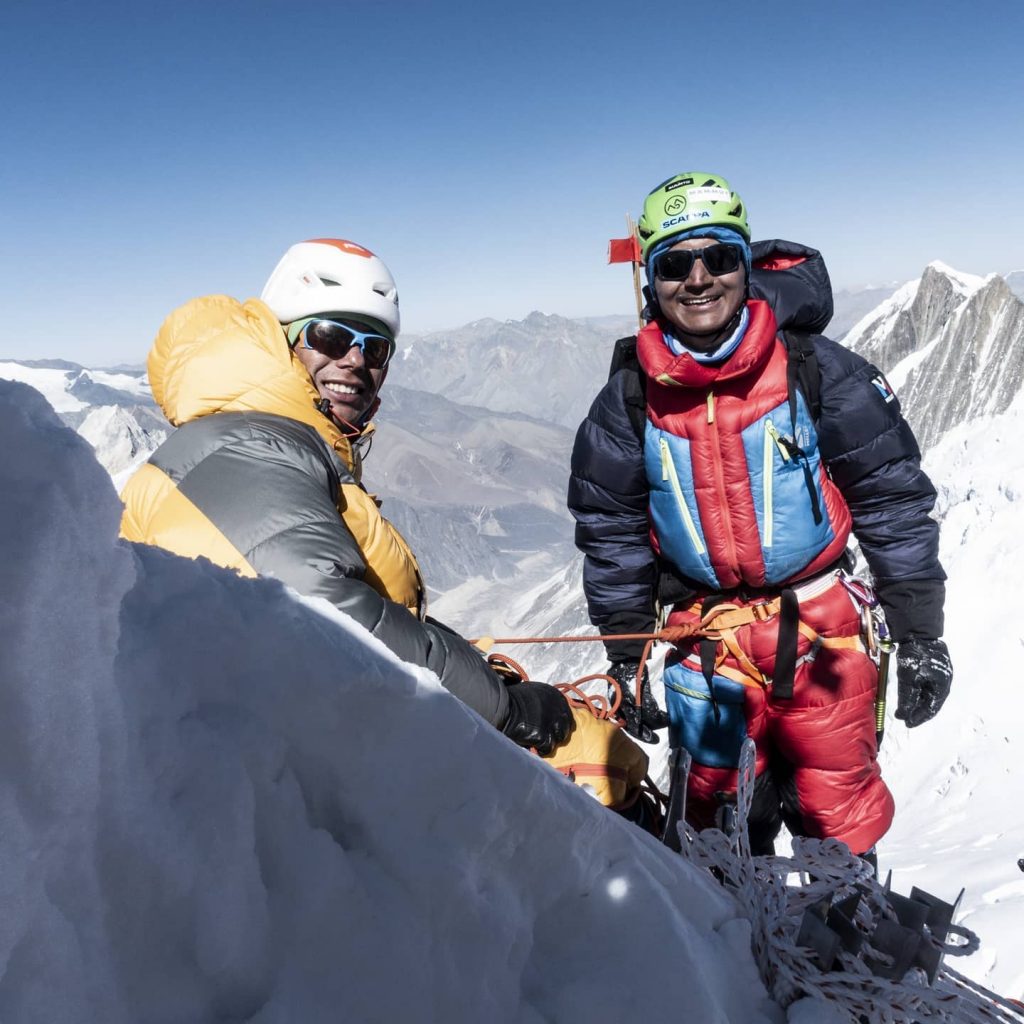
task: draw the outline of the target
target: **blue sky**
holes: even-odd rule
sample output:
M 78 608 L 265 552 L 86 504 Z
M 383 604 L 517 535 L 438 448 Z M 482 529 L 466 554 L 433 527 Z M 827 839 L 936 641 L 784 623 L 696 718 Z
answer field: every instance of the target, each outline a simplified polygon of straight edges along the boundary
M 293 240 L 329 235 L 351 238 L 381 254 L 398 280 L 406 331 L 452 327 L 480 317 L 521 318 L 534 309 L 575 317 L 632 311 L 628 269 L 605 263 L 607 239 L 624 234 L 626 213 L 638 215 L 645 192 L 672 173 L 691 168 L 724 174 L 747 201 L 754 236 L 800 240 L 823 250 L 836 287 L 912 278 L 933 258 L 979 274 L 1024 268 L 1024 60 L 1024 2 L 741 2 L 695 5 L 635 2 L 305 3 L 300 0 L 144 0 L 68 2 L 5 0 L 0 15 L 0 302 L 5 310 L 0 357 L 60 356 L 87 364 L 141 362 L 164 315 L 192 296 L 221 291 L 242 298 L 257 294 L 277 259 Z

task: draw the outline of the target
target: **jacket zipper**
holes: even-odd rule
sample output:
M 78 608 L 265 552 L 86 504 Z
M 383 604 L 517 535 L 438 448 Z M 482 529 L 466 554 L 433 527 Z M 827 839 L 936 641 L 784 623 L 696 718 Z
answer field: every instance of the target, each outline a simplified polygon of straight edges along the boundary
M 670 482 L 683 521 L 695 550 L 698 555 L 706 554 L 706 548 L 701 540 L 683 494 L 671 454 L 667 440 L 661 436 L 660 441 L 660 447 L 662 467 L 662 480 Z
M 721 506 L 725 511 L 723 518 L 728 565 L 737 576 L 743 575 L 739 569 L 737 549 L 729 511 L 730 506 L 724 480 L 720 439 L 714 412 L 714 393 L 710 389 L 707 397 L 708 417 L 712 446 L 712 458 L 716 488 Z
M 773 459 L 774 449 L 778 449 L 784 462 L 788 462 L 790 457 L 781 440 L 779 433 L 770 418 L 765 424 L 764 458 L 763 463 L 763 497 L 765 511 L 763 545 L 766 549 L 771 547 L 773 542 L 773 527 L 774 523 L 773 510 Z

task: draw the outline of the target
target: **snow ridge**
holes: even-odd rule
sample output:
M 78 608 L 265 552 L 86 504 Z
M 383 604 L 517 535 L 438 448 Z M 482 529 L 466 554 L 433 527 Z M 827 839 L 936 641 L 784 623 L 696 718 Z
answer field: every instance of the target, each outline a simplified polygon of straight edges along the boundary
M 405 666 L 341 613 L 320 602 L 300 601 L 272 580 L 245 580 L 211 565 L 116 541 L 121 504 L 86 442 L 58 420 L 41 395 L 22 384 L 0 381 L 0 552 L 5 568 L 5 600 L 0 606 L 0 646 L 4 650 L 0 872 L 5 911 L 0 926 L 0 1005 L 5 1020 L 61 1024 L 225 1020 L 502 1022 L 668 1020 L 684 1005 L 694 1019 L 742 1024 L 781 1024 L 783 1014 L 765 995 L 749 950 L 750 930 L 736 903 L 709 877 L 609 812 L 531 755 L 515 747 L 442 689 L 431 674 Z M 619 978 L 650 978 L 658 985 L 615 984 Z

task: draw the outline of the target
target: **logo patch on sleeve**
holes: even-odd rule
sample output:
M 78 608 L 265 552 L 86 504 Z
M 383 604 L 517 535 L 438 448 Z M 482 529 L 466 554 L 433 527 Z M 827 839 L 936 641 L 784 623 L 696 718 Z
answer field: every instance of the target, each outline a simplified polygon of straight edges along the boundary
M 896 397 L 893 390 L 883 375 L 879 373 L 870 380 L 872 384 L 883 398 L 886 403 L 892 402 Z

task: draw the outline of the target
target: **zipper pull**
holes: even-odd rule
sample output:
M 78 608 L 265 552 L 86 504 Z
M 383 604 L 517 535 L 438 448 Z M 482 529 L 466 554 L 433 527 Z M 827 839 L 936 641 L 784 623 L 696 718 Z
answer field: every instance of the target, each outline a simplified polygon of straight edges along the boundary
M 669 466 L 670 454 L 668 444 L 663 436 L 660 441 L 662 472 L 662 481 L 669 481 Z
M 790 455 L 777 429 L 771 420 L 767 420 L 765 424 L 765 429 L 767 433 L 773 440 L 780 453 L 784 463 L 790 462 Z
M 707 397 L 707 423 L 710 424 L 714 423 L 715 419 L 714 400 L 713 391 L 709 390 Z

